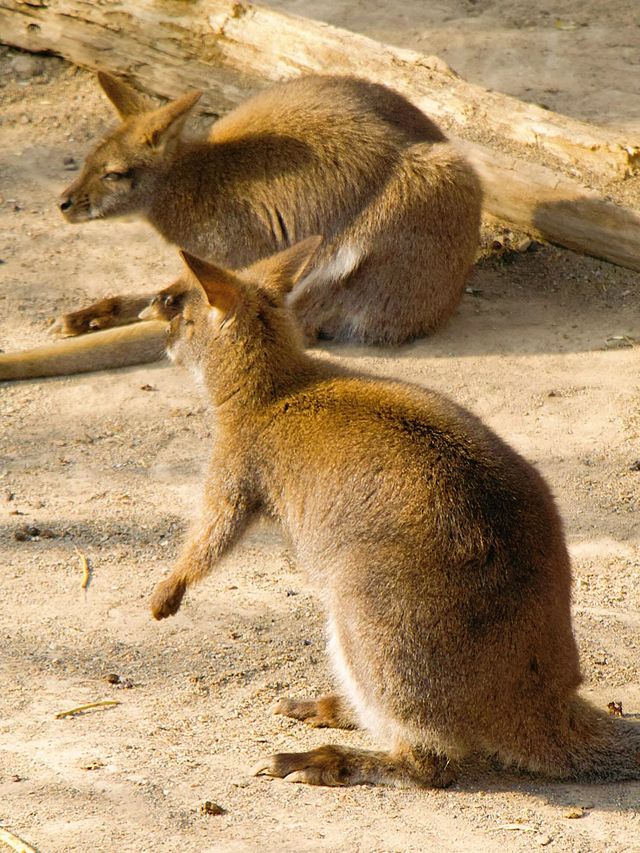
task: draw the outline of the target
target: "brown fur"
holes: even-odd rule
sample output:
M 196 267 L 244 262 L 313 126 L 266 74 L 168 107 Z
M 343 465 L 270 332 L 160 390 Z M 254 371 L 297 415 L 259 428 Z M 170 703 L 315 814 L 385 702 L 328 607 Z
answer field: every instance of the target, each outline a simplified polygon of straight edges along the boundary
M 122 326 L 138 322 L 140 313 L 149 305 L 150 296 L 129 296 L 106 297 L 86 308 L 64 315 L 53 325 L 52 332 L 63 337 L 70 337 L 118 326 Z
M 274 713 L 302 721 L 313 727 L 320 728 L 328 728 L 351 729 L 357 728 L 357 724 L 352 711 L 345 702 L 343 698 L 337 695 L 326 695 L 314 700 L 296 700 L 288 698 L 279 699 L 274 708 Z
M 278 755 L 263 762 L 257 771 L 315 784 L 399 781 L 441 786 L 450 782 L 454 763 L 472 750 L 498 757 L 502 762 L 561 779 L 640 779 L 640 727 L 610 718 L 576 696 L 581 679 L 570 613 L 570 565 L 559 516 L 548 487 L 538 472 L 475 417 L 439 394 L 416 386 L 347 373 L 306 354 L 285 302 L 287 292 L 302 273 L 318 243 L 311 239 L 235 274 L 186 255 L 192 274 L 173 286 L 168 316 L 161 293 L 149 312 L 170 322 L 167 348 L 172 358 L 199 374 L 210 396 L 217 425 L 215 448 L 207 478 L 202 513 L 173 572 L 157 586 L 151 601 L 152 614 L 160 620 L 176 612 L 188 587 L 205 577 L 241 536 L 251 516 L 266 512 L 279 522 L 328 612 L 330 652 L 343 690 L 360 723 L 389 746 L 382 754 L 331 747 L 297 755 Z M 288 700 L 281 709 L 299 718 L 319 711 Z M 324 724 L 338 716 L 325 707 Z
M 18 380 L 65 375 L 105 369 L 116 368 L 157 361 L 165 355 L 167 324 L 162 321 L 108 329 L 86 336 L 69 338 L 62 343 L 54 343 L 15 353 L 0 353 L 0 380 Z
M 429 333 L 443 324 L 457 307 L 478 245 L 481 199 L 479 180 L 465 159 L 451 146 L 437 126 L 399 94 L 383 86 L 348 77 L 312 76 L 278 84 L 254 97 L 214 124 L 206 139 L 186 140 L 182 129 L 200 94 L 192 93 L 157 109 L 119 80 L 101 72 L 99 82 L 118 110 L 123 122 L 89 153 L 79 178 L 64 191 L 60 207 L 67 220 L 75 223 L 135 213 L 153 225 L 168 241 L 204 258 L 212 258 L 236 269 L 310 235 L 323 233 L 325 241 L 293 300 L 293 307 L 309 343 L 320 336 L 357 342 L 395 344 Z M 83 333 L 94 314 L 101 328 L 120 324 L 122 316 L 100 304 L 60 319 L 58 326 L 67 334 Z M 73 321 L 82 312 L 83 324 Z
M 277 85 L 251 99 L 215 124 L 206 139 L 189 141 L 182 138 L 183 123 L 197 99 L 197 92 L 151 111 L 132 90 L 102 73 L 99 80 L 123 117 L 123 124 L 88 156 L 82 174 L 64 193 L 62 207 L 69 222 L 136 213 L 147 219 L 168 240 L 201 257 L 212 257 L 232 267 L 243 266 L 311 234 L 324 233 L 326 241 L 293 305 L 309 340 L 319 335 L 376 343 L 397 343 L 436 329 L 457 306 L 477 247 L 481 197 L 478 180 L 466 161 L 448 144 L 440 130 L 405 99 L 385 87 L 350 78 L 312 76 Z

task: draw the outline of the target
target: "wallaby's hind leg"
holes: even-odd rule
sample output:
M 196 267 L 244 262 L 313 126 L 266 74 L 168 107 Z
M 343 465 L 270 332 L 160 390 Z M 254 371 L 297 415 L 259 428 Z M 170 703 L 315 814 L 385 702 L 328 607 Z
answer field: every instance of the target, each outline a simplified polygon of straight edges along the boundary
M 391 752 L 371 751 L 333 745 L 326 745 L 303 753 L 278 753 L 259 763 L 254 769 L 254 774 L 282 778 L 288 781 L 317 785 L 338 786 L 348 786 L 360 784 L 417 785 L 424 787 L 445 788 L 455 780 L 455 769 L 446 757 L 420 746 L 413 747 L 403 744 Z
M 298 700 L 286 698 L 280 699 L 274 708 L 274 713 L 302 721 L 313 727 L 322 728 L 356 729 L 358 725 L 351 710 L 341 697 L 337 695 L 324 695 L 315 700 Z
M 109 328 L 138 322 L 140 312 L 149 305 L 152 295 L 134 295 L 132 296 L 117 296 L 104 298 L 85 308 L 60 316 L 54 323 L 50 329 L 51 333 L 63 337 L 71 337 Z

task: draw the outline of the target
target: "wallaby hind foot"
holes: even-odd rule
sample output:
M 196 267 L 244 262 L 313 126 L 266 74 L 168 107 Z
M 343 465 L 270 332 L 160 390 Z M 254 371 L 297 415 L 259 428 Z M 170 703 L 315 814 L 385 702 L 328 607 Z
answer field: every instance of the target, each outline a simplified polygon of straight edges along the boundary
M 131 324 L 139 321 L 139 315 L 149 304 L 152 295 L 139 295 L 135 296 L 120 296 L 106 297 L 82 309 L 62 315 L 56 319 L 50 329 L 51 334 L 61 337 L 72 337 L 109 328 Z
M 315 700 L 298 700 L 287 698 L 279 699 L 273 709 L 274 714 L 286 716 L 304 722 L 312 727 L 323 728 L 356 729 L 358 725 L 350 709 L 339 695 L 323 695 Z
M 348 786 L 362 784 L 383 784 L 400 786 L 416 784 L 422 787 L 445 788 L 455 782 L 455 768 L 447 758 L 424 748 L 404 746 L 392 752 L 372 751 L 332 745 L 326 745 L 306 752 L 294 753 L 277 753 L 259 763 L 254 769 L 254 775 L 264 775 L 283 779 L 287 781 L 326 786 Z

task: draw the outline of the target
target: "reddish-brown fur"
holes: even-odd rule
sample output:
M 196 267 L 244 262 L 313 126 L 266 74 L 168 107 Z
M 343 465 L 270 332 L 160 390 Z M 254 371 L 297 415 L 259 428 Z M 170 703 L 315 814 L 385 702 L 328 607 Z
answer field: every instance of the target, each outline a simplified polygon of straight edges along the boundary
M 401 96 L 386 87 L 347 77 L 313 76 L 278 84 L 254 97 L 214 124 L 206 138 L 186 139 L 182 128 L 200 95 L 196 92 L 157 108 L 119 80 L 101 72 L 99 81 L 121 116 L 123 122 L 88 154 L 80 177 L 64 191 L 60 208 L 70 223 L 135 214 L 147 220 L 172 244 L 238 268 L 315 233 L 324 234 L 325 241 L 293 299 L 293 308 L 309 342 L 320 336 L 365 343 L 396 344 L 433 331 L 447 321 L 458 304 L 478 245 L 481 201 L 480 183 L 466 160 L 449 144 L 437 126 Z M 109 305 L 104 301 L 61 318 L 54 328 L 68 336 L 136 321 L 135 299 L 121 297 Z M 40 376 L 39 362 L 28 353 L 0 357 L 0 378 L 10 378 L 14 360 L 20 361 L 20 375 Z M 76 371 L 93 369 L 90 343 L 73 362 Z M 121 337 L 131 339 L 132 361 L 137 347 L 147 353 L 136 328 L 130 328 Z
M 398 343 L 431 331 L 443 323 L 457 306 L 478 244 L 481 191 L 475 174 L 434 123 L 402 97 L 388 88 L 353 78 L 310 76 L 277 85 L 254 97 L 215 123 L 205 140 L 184 140 L 181 130 L 199 95 L 195 92 L 156 110 L 119 80 L 100 73 L 99 80 L 124 122 L 91 152 L 78 179 L 64 193 L 60 208 L 71 223 L 135 213 L 149 221 L 166 239 L 202 257 L 210 257 L 234 267 L 245 265 L 312 234 L 323 233 L 325 241 L 292 303 L 309 340 L 320 334 L 341 339 L 377 343 Z
M 149 304 L 149 296 L 115 296 L 105 298 L 84 309 L 69 313 L 60 318 L 54 325 L 51 331 L 64 337 L 81 335 L 86 333 L 137 322 L 140 314 Z
M 478 245 L 481 198 L 479 181 L 469 165 L 446 140 L 439 128 L 404 98 L 386 87 L 347 77 L 311 76 L 279 84 L 251 99 L 215 123 L 206 138 L 187 140 L 182 129 L 200 94 L 195 92 L 157 108 L 116 78 L 100 72 L 99 82 L 117 109 L 123 122 L 88 154 L 80 177 L 64 191 L 60 207 L 69 223 L 136 214 L 146 219 L 170 242 L 237 268 L 312 234 L 324 233 L 325 241 L 292 301 L 308 343 L 320 336 L 368 343 L 397 344 L 432 331 L 445 323 L 458 304 Z M 79 346 L 67 340 L 56 348 L 1 355 L 0 380 L 116 367 L 147 359 L 150 335 L 135 325 L 146 296 L 112 297 L 58 319 L 52 331 L 71 336 L 126 324 L 110 364 L 104 338 Z
M 208 390 L 218 429 L 206 483 L 202 513 L 172 574 L 157 586 L 150 604 L 158 620 L 176 613 L 189 586 L 207 576 L 223 553 L 234 546 L 255 513 L 268 513 L 280 523 L 328 612 L 330 651 L 344 697 L 359 721 L 387 746 L 383 753 L 328 746 L 305 753 L 281 754 L 265 760 L 257 771 L 309 783 L 407 782 L 442 786 L 452 781 L 455 761 L 472 751 L 498 756 L 502 762 L 561 779 L 640 779 L 640 728 L 601 713 L 576 695 L 581 678 L 570 613 L 570 565 L 559 516 L 548 487 L 536 470 L 471 414 L 439 394 L 413 385 L 350 374 L 306 354 L 285 302 L 287 292 L 309 262 L 319 241 L 311 239 L 235 274 L 187 255 L 192 274 L 156 298 L 148 314 L 169 321 L 169 355 L 198 374 Z M 276 710 L 316 725 L 349 725 L 352 721 L 342 698 L 324 697 L 316 702 L 284 700 Z

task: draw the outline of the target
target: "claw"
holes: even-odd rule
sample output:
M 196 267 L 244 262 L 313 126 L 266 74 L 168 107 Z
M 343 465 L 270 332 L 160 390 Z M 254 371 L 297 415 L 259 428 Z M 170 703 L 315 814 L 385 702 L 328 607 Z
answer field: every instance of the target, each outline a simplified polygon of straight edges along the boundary
M 271 757 L 258 763 L 253 767 L 251 772 L 253 776 L 263 776 L 273 778 L 280 778 L 287 782 L 302 783 L 307 781 L 305 770 L 296 770 L 288 773 L 283 769 L 279 771 L 276 766 L 275 756 Z

